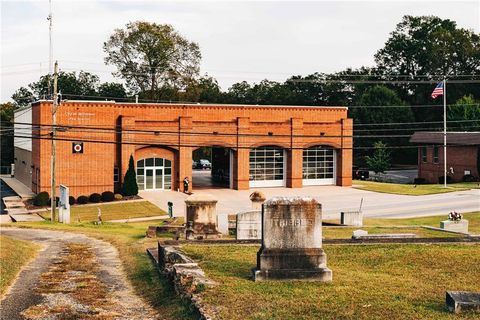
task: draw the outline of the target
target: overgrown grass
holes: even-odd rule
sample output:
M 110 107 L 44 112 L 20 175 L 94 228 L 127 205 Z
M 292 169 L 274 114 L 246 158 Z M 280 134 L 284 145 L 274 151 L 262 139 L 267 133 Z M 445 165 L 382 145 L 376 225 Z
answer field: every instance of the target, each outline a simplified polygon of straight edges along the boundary
M 476 291 L 480 290 L 480 245 L 332 245 L 324 247 L 328 257 L 328 267 L 333 270 L 333 283 L 299 282 L 267 282 L 255 283 L 251 278 L 251 270 L 256 264 L 256 253 L 260 247 L 235 245 L 223 246 L 187 245 L 182 248 L 192 257 L 198 260 L 208 276 L 220 284 L 216 287 L 206 290 L 203 294 L 205 301 L 219 310 L 221 319 L 458 319 L 458 316 L 448 313 L 445 308 L 445 290 L 461 290 Z M 462 315 L 462 319 L 478 319 L 478 313 Z
M 161 277 L 145 251 L 147 248 L 156 246 L 156 239 L 145 238 L 145 233 L 148 225 L 159 225 L 162 221 L 154 221 L 138 223 L 105 223 L 101 225 L 96 225 L 92 223 L 81 223 L 66 225 L 44 221 L 45 222 L 17 223 L 13 226 L 24 228 L 37 228 L 55 230 L 60 230 L 85 234 L 109 242 L 117 248 L 125 271 L 137 294 L 142 297 L 162 314 L 163 319 L 196 319 L 195 315 L 187 304 L 175 296 L 173 289 L 162 276 Z
M 442 193 L 458 191 L 463 191 L 471 189 L 480 188 L 480 183 L 476 182 L 466 183 L 459 183 L 449 184 L 447 188 L 444 188 L 442 184 L 430 184 L 420 185 L 406 184 L 384 183 L 380 182 L 356 180 L 353 182 L 354 188 L 370 191 L 406 195 L 425 195 Z
M 0 235 L 0 296 L 4 294 L 9 285 L 13 282 L 15 278 L 20 271 L 21 267 L 34 257 L 40 248 L 40 246 L 34 243 L 16 239 L 6 236 Z
M 125 201 L 125 202 L 106 204 L 102 204 L 98 206 L 90 205 L 86 206 L 80 205 L 71 206 L 71 221 L 73 222 L 98 221 L 98 208 L 100 208 L 103 221 L 125 219 L 166 215 L 166 213 L 158 207 L 147 201 L 131 202 Z M 50 212 L 41 212 L 42 217 L 46 219 L 50 219 Z

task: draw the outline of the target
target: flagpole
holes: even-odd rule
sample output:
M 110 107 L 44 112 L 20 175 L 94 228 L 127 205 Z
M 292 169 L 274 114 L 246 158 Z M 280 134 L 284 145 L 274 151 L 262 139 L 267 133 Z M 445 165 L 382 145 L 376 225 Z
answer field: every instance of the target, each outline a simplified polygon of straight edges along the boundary
M 447 119 L 446 114 L 446 77 L 444 77 L 443 82 L 443 93 L 444 115 L 444 133 L 443 131 L 444 139 L 444 186 L 446 189 L 447 185 L 447 140 L 446 123 Z

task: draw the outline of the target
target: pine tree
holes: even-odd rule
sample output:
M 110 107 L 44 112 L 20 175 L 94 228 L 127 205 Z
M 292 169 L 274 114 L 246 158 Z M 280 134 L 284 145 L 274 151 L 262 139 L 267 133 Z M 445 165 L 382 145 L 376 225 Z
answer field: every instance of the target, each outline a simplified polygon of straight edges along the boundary
M 130 196 L 137 195 L 138 193 L 138 187 L 136 179 L 133 156 L 131 154 L 129 161 L 129 166 L 127 171 L 125 175 L 123 186 L 123 195 L 126 196 Z

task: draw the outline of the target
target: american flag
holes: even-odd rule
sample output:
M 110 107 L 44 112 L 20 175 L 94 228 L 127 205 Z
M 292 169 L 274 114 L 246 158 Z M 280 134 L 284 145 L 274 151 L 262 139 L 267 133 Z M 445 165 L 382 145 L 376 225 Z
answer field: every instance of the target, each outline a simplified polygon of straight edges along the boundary
M 431 95 L 432 98 L 434 99 L 439 96 L 444 94 L 444 83 L 443 81 L 439 83 L 438 84 L 433 91 Z

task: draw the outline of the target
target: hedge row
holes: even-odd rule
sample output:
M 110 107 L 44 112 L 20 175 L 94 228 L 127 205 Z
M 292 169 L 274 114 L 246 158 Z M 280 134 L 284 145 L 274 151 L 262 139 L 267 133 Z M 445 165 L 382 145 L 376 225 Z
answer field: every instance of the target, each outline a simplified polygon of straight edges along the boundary
M 106 202 L 110 202 L 116 200 L 120 200 L 124 197 L 120 194 L 115 194 L 109 191 L 106 191 L 101 194 L 97 193 L 92 193 L 89 197 L 82 195 L 76 198 L 72 196 L 69 197 L 69 204 L 72 205 L 76 203 L 80 204 L 93 203 Z M 48 192 L 41 192 L 33 198 L 33 204 L 37 206 L 45 206 L 50 205 L 51 201 L 50 196 Z M 56 202 L 58 206 L 59 197 L 56 197 Z

